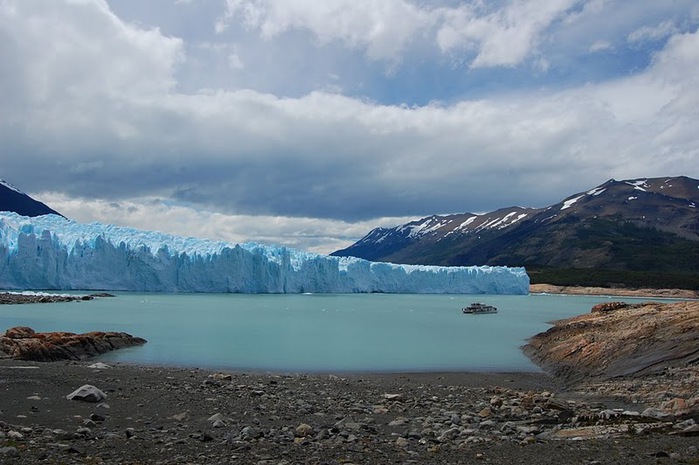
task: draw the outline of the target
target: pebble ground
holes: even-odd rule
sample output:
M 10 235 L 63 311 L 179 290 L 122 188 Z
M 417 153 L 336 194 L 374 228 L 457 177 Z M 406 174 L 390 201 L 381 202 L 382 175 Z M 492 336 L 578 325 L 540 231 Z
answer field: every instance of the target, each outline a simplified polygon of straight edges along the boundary
M 243 464 L 270 465 L 305 464 L 459 464 L 477 463 L 512 464 L 628 464 L 699 463 L 695 418 L 652 418 L 639 415 L 643 407 L 577 398 L 563 390 L 549 377 L 540 373 L 349 374 L 318 374 L 298 375 L 214 372 L 207 370 L 120 365 L 94 369 L 94 362 L 40 364 L 0 359 L 0 462 L 22 464 L 44 463 L 79 464 Z M 96 403 L 69 400 L 64 397 L 86 383 L 98 387 L 108 398 Z

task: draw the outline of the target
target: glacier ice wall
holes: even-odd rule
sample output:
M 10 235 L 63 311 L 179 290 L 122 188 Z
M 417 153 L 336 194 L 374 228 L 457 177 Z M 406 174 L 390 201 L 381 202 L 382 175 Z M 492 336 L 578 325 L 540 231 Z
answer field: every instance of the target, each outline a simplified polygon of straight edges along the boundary
M 367 292 L 402 293 L 527 294 L 530 279 L 523 268 L 491 267 L 442 267 L 377 263 L 351 257 L 333 257 L 299 251 L 283 247 L 265 246 L 253 243 L 239 244 L 185 237 L 96 223 L 82 224 L 54 215 L 29 218 L 9 212 L 0 212 L 0 289 L 121 290 L 132 291 L 177 292 L 286 293 L 344 293 Z

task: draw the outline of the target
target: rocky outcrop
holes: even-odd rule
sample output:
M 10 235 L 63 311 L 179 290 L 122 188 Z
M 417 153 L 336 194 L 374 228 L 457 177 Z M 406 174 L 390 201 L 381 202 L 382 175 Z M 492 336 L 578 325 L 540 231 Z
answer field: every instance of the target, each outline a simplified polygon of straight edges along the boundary
M 552 328 L 531 338 L 524 348 L 525 353 L 535 362 L 570 386 L 585 387 L 595 386 L 595 391 L 655 405 L 674 411 L 699 410 L 699 398 L 694 388 L 699 382 L 699 302 L 629 304 L 612 302 L 593 307 L 592 313 L 554 322 Z M 673 404 L 667 401 L 677 399 Z
M 630 305 L 610 304 L 608 309 L 597 308 L 591 313 L 555 322 L 554 326 L 544 333 L 539 334 L 530 339 L 525 351 L 534 361 L 551 371 L 554 375 L 572 383 L 585 379 L 604 379 L 662 370 L 669 367 L 699 363 L 699 302 L 680 302 L 671 304 L 654 303 Z
M 114 297 L 114 295 L 106 293 L 101 293 L 86 295 L 72 295 L 58 294 L 36 293 L 26 293 L 6 292 L 4 293 L 0 293 L 0 304 L 16 304 L 39 303 L 53 303 L 62 302 L 83 301 L 87 301 L 103 297 Z
M 607 302 L 601 303 L 596 305 L 592 307 L 591 312 L 594 313 L 599 313 L 608 312 L 624 308 L 629 308 L 628 304 L 624 302 Z
M 0 337 L 0 355 L 21 360 L 47 362 L 63 360 L 81 360 L 117 349 L 145 344 L 147 340 L 122 332 L 93 332 L 82 334 L 63 332 L 37 333 L 32 329 L 27 327 L 15 327 L 7 330 L 4 336 Z

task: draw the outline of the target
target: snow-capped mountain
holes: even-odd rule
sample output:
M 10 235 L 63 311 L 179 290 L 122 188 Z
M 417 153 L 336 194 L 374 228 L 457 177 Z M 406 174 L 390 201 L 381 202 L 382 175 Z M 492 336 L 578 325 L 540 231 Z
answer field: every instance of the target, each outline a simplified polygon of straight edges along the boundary
M 337 256 L 351 256 L 397 263 L 444 265 L 498 265 L 563 268 L 601 268 L 627 270 L 663 269 L 667 271 L 699 271 L 699 180 L 686 177 L 671 177 L 617 181 L 612 179 L 597 187 L 575 194 L 548 208 L 534 209 L 512 207 L 481 215 L 467 214 L 432 216 L 393 228 L 376 228 L 354 245 L 331 254 Z
M 235 244 L 94 223 L 81 224 L 56 215 L 47 215 L 31 218 L 8 212 L 1 212 L 0 220 L 0 289 L 59 289 L 153 291 L 160 292 L 311 293 L 381 292 L 396 293 L 527 294 L 529 289 L 529 278 L 524 268 L 490 267 L 443 267 L 378 263 L 352 257 L 331 257 L 285 248 L 252 244 Z
M 0 211 L 8 211 L 17 213 L 21 215 L 30 217 L 48 214 L 60 214 L 43 203 L 32 198 L 11 184 L 1 179 L 0 180 Z
M 639 179 L 621 181 L 611 180 L 588 191 L 576 194 L 565 199 L 561 202 L 548 208 L 543 215 L 545 219 L 564 218 L 571 215 L 607 218 L 620 218 L 639 227 L 645 227 L 677 235 L 690 240 L 699 241 L 699 180 L 686 177 Z
M 359 241 L 346 249 L 335 252 L 330 255 L 339 256 L 353 256 L 373 260 L 384 260 L 391 261 L 404 255 L 407 250 L 409 254 L 416 254 L 415 264 L 421 262 L 418 258 L 427 244 L 435 245 L 450 242 L 460 238 L 469 237 L 490 231 L 501 231 L 514 225 L 527 218 L 531 218 L 541 211 L 540 209 L 530 209 L 518 207 L 511 207 L 480 215 L 468 213 L 441 216 L 435 215 L 392 228 L 376 228 Z

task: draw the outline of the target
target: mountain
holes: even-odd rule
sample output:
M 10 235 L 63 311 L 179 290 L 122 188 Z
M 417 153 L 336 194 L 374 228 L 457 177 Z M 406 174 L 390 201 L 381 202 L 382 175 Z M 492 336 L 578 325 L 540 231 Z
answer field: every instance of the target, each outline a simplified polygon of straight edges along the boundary
M 592 189 L 572 195 L 554 205 L 541 209 L 513 207 L 479 215 L 470 213 L 442 216 L 432 216 L 393 228 L 377 228 L 348 248 L 334 252 L 335 256 L 351 256 L 394 263 L 444 265 L 495 265 L 524 266 L 530 269 L 592 269 L 646 272 L 650 270 L 667 273 L 699 273 L 699 180 L 686 177 L 668 177 L 619 181 L 612 179 Z
M 21 215 L 31 217 L 49 214 L 60 214 L 43 203 L 33 199 L 21 191 L 4 180 L 0 179 L 0 211 L 8 211 L 17 213 Z

